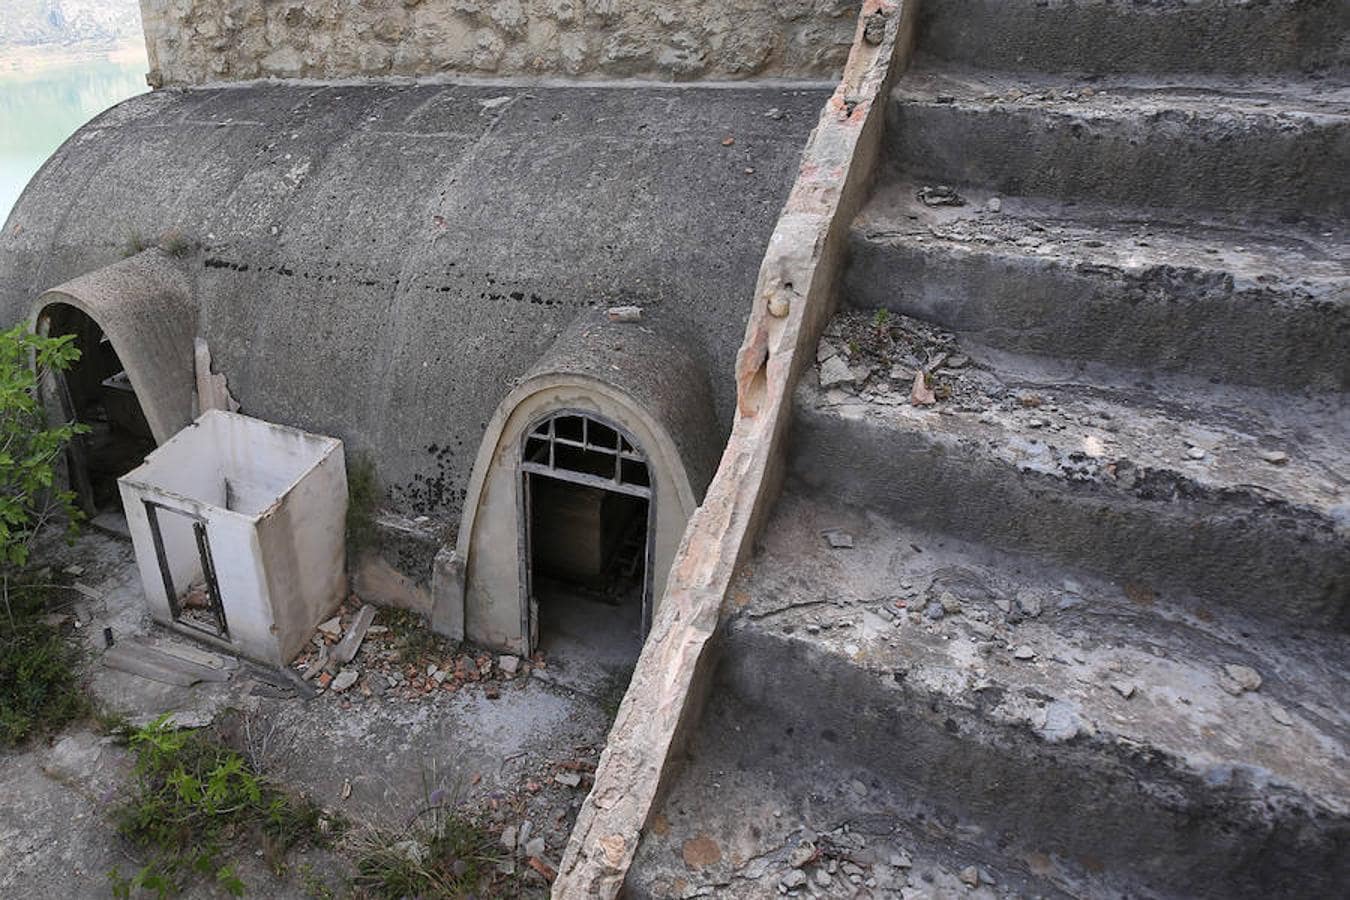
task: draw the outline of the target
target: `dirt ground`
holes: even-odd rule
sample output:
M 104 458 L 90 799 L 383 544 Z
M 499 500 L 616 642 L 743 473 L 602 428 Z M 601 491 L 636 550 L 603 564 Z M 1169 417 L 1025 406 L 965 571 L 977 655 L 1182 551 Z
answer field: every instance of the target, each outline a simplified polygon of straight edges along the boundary
M 419 639 L 397 615 L 382 610 L 351 666 L 359 679 L 341 694 L 302 680 L 309 653 L 296 662 L 295 678 L 217 654 L 228 680 L 185 687 L 150 680 L 104 666 L 105 629 L 111 629 L 115 646 L 191 653 L 203 649 L 149 621 L 130 543 L 91 531 L 71 545 L 56 543 L 43 549 L 43 563 L 77 574 L 70 607 L 72 636 L 87 645 L 85 684 L 97 707 L 141 725 L 169 712 L 183 726 L 217 725 L 245 747 L 267 777 L 356 825 L 398 832 L 434 794 L 518 845 L 514 853 L 503 848 L 503 896 L 543 896 L 547 884 L 525 856 L 527 842 L 544 868 L 556 865 L 608 731 L 610 698 L 582 693 L 546 680 L 547 661 L 520 661 L 515 676 L 507 676 L 496 655 Z M 117 865 L 125 876 L 140 867 L 134 848 L 116 835 L 108 814 L 126 784 L 131 765 L 125 748 L 87 722 L 0 758 L 0 896 L 34 898 L 111 897 L 108 871 Z M 285 897 L 323 896 L 322 883 L 340 895 L 352 866 L 341 842 L 335 850 L 296 852 L 279 879 L 250 851 L 232 860 L 252 896 Z M 339 625 L 347 627 L 360 603 L 348 601 Z M 204 885 L 187 896 L 216 896 L 215 889 Z

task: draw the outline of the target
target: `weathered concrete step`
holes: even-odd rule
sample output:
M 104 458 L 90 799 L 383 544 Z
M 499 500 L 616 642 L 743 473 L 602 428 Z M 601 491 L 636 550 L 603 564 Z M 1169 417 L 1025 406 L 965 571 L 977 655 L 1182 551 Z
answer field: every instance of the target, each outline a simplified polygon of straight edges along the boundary
M 910 72 L 900 79 L 892 95 L 886 140 L 889 163 L 907 177 L 920 182 L 983 186 L 1008 196 L 1030 196 L 1287 218 L 1344 218 L 1350 210 L 1350 181 L 1340 176 L 1350 165 L 1350 88 L 1336 81 L 1250 81 L 1180 78 L 1165 81 L 1123 77 L 1089 82 L 991 73 L 932 70 Z
M 763 719 L 759 711 L 722 689 L 711 696 L 687 758 L 664 797 L 653 824 L 645 830 L 622 894 L 635 900 L 707 897 L 723 900 L 761 900 L 781 894 L 802 898 L 945 900 L 1038 897 L 1044 900 L 1123 895 L 1103 888 L 1110 876 L 1083 877 L 1066 861 L 1008 855 L 978 842 L 979 829 L 946 816 L 940 819 L 893 785 L 884 785 L 870 771 L 822 746 L 811 729 L 803 729 L 804 741 Z
M 1208 603 L 1339 628 L 1350 626 L 1350 424 L 1339 396 L 1303 401 L 1205 385 L 1192 394 L 1162 381 L 1151 388 L 1109 383 L 1105 372 L 1048 371 L 1027 362 L 964 347 L 912 320 L 891 319 L 888 360 L 879 363 L 866 313 L 838 316 L 822 342 L 823 373 L 824 391 L 810 372 L 798 389 L 790 448 L 791 468 L 807 485 L 842 501 L 864 504 L 910 523 L 1087 568 L 1155 592 L 1193 594 Z M 934 369 L 935 406 L 911 406 L 913 366 Z
M 1346 35 L 1350 28 L 1350 14 L 1341 0 L 1275 0 L 1254 3 L 1243 0 L 1157 0 L 1150 2 L 1118 2 L 1114 0 L 942 0 L 921 5 L 919 53 L 966 65 L 1013 70 L 1098 72 L 1176 72 L 1251 73 L 1318 70 L 1346 66 L 1350 61 Z
M 1350 235 L 1344 228 L 1322 231 L 1273 225 L 1235 227 L 1203 221 L 1167 221 L 1105 207 L 1072 207 L 1018 198 L 998 198 L 999 212 L 988 208 L 994 195 L 979 189 L 961 191 L 965 205 L 929 207 L 915 198 L 923 185 L 905 181 L 881 186 L 853 226 L 844 297 L 853 305 L 880 307 L 930 320 L 982 343 L 1013 351 L 1189 374 L 1266 387 L 1345 391 L 1350 385 Z
M 1145 603 L 1116 584 L 903 526 L 875 513 L 804 495 L 790 485 L 735 586 L 737 605 L 722 656 L 720 691 L 740 700 L 745 717 L 733 723 L 743 758 L 791 779 L 805 760 L 826 757 L 871 791 L 905 794 L 936 821 L 1012 860 L 1038 860 L 1038 872 L 1065 869 L 1064 890 L 1077 896 L 1107 896 L 1100 882 L 1074 886 L 1073 871 L 1120 878 L 1115 896 L 1326 897 L 1350 876 L 1350 861 L 1342 851 L 1350 832 L 1350 719 L 1343 703 L 1348 639 L 1269 627 L 1232 614 L 1193 615 L 1162 600 Z M 821 535 L 835 530 L 851 537 L 852 547 L 835 548 Z M 817 797 L 835 799 L 825 785 L 813 785 Z

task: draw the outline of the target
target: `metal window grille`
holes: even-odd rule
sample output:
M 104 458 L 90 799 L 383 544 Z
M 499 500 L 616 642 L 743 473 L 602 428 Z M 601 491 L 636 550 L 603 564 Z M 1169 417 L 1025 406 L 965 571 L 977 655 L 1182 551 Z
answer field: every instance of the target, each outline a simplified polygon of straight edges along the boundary
M 583 414 L 569 413 L 552 416 L 536 426 L 526 439 L 521 469 L 525 471 L 646 498 L 652 495 L 651 481 L 646 456 L 618 429 Z

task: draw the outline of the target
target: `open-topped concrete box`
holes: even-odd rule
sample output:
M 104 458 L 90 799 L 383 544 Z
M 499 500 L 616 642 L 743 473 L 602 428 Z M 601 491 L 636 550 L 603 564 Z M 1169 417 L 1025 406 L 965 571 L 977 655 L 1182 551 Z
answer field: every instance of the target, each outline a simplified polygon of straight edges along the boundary
M 291 660 L 344 595 L 345 582 L 345 520 L 348 498 L 342 442 L 237 414 L 212 409 L 151 453 L 143 464 L 118 481 L 147 599 L 156 622 L 262 662 L 283 665 Z

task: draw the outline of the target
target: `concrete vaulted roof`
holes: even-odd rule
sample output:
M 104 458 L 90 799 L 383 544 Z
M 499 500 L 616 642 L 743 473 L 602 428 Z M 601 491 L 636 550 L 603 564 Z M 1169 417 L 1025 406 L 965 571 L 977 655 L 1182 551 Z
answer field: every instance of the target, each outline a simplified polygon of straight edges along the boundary
M 182 260 L 214 359 L 247 413 L 344 438 L 353 452 L 374 452 L 380 477 L 406 507 L 456 515 L 485 425 L 500 401 L 574 320 L 586 310 L 625 303 L 645 306 L 643 325 L 684 344 L 709 366 L 717 424 L 726 433 L 734 397 L 733 368 L 763 251 L 798 167 L 800 152 L 829 91 L 811 85 L 564 86 L 477 84 L 274 85 L 155 92 L 125 102 L 80 129 L 31 182 L 0 236 L 0 311 L 8 322 L 22 319 L 43 290 L 119 259 L 130 233 L 151 239 L 175 229 L 200 247 Z

